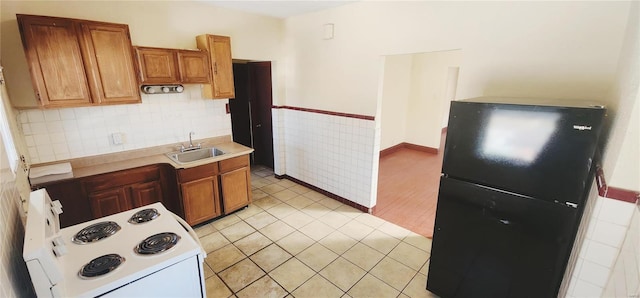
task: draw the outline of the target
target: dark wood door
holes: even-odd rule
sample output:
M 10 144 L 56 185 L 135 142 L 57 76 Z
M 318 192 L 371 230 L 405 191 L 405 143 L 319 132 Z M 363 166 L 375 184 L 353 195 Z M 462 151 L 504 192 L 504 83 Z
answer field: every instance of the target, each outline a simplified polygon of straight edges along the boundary
M 236 87 L 235 94 L 235 98 L 229 101 L 229 108 L 231 116 L 233 141 L 248 147 L 253 147 L 251 135 L 251 121 L 249 109 L 249 91 L 250 87 L 249 82 L 249 72 L 247 64 L 239 63 L 233 63 L 234 83 Z
M 250 97 L 253 143 L 255 151 L 254 156 L 254 163 L 273 168 L 274 164 L 273 149 L 272 112 L 271 114 L 272 102 L 272 91 L 271 62 L 256 62 L 248 63 L 251 82 Z
M 139 207 L 151 204 L 162 201 L 162 188 L 159 181 L 149 181 L 151 182 L 139 183 L 135 184 L 130 187 L 132 199 L 134 207 Z
M 92 212 L 94 218 L 98 218 L 114 214 L 131 209 L 132 209 L 131 203 L 125 188 L 121 187 L 114 188 L 91 193 L 88 195 Z

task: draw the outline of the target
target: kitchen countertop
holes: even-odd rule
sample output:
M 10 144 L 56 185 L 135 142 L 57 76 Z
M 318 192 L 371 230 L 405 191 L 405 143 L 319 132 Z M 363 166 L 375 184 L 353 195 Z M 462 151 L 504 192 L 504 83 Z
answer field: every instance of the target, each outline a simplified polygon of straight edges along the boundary
M 221 137 L 210 138 L 192 141 L 195 144 L 200 143 L 203 148 L 208 147 L 215 147 L 223 151 L 226 154 L 197 161 L 181 164 L 175 162 L 165 155 L 165 153 L 176 152 L 182 143 L 169 144 L 153 147 L 86 157 L 31 165 L 34 167 L 54 164 L 66 162 L 70 162 L 73 173 L 73 178 L 61 179 L 63 180 L 86 177 L 96 175 L 139 167 L 157 164 L 168 164 L 177 169 L 190 168 L 252 153 L 254 149 L 245 146 L 232 141 L 231 136 L 223 136 Z

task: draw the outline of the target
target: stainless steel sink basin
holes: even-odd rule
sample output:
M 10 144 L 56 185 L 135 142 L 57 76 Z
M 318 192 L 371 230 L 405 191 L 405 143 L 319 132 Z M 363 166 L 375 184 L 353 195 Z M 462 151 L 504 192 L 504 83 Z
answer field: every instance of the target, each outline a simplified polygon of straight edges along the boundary
M 205 148 L 193 150 L 182 152 L 174 152 L 166 154 L 169 158 L 176 162 L 181 164 L 186 163 L 203 160 L 204 159 L 215 157 L 225 154 L 223 151 L 214 147 L 208 147 L 210 148 Z

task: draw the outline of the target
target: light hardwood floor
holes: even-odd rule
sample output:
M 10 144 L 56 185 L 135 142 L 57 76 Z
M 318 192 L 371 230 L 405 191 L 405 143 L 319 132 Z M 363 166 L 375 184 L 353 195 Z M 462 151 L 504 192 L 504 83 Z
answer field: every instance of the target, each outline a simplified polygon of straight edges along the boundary
M 444 133 L 438 154 L 424 152 L 408 149 L 403 149 L 380 158 L 377 202 L 374 215 L 429 238 L 433 237 L 433 232 L 437 199 L 444 147 L 445 135 Z

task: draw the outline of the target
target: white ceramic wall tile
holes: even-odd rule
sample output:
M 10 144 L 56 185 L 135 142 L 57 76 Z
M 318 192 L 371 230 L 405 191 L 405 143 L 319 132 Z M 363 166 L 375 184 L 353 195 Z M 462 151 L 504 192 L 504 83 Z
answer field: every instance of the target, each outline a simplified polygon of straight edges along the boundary
M 185 92 L 177 94 L 142 95 L 142 104 L 73 108 L 46 110 L 25 110 L 19 113 L 18 117 L 29 151 L 32 164 L 128 150 L 186 141 L 190 131 L 194 131 L 196 139 L 230 135 L 231 131 L 230 115 L 226 113 L 225 105 L 229 100 L 219 100 L 201 99 L 200 85 L 185 85 Z M 112 136 L 115 132 L 123 135 L 124 144 L 113 144 Z
M 628 225 L 636 205 L 631 203 L 626 202 L 612 199 L 603 198 L 602 203 L 602 209 L 599 214 L 598 217 L 599 220 L 627 227 Z
M 281 109 L 280 116 L 284 117 L 282 121 L 284 133 L 284 164 L 286 174 L 364 206 L 371 207 L 375 204 L 375 199 L 372 195 L 374 131 L 375 121 L 285 109 Z
M 640 292 L 640 206 L 636 206 L 633 211 L 629 227 L 627 232 L 610 278 L 605 289 L 605 294 L 615 293 L 613 297 L 637 297 Z

